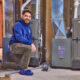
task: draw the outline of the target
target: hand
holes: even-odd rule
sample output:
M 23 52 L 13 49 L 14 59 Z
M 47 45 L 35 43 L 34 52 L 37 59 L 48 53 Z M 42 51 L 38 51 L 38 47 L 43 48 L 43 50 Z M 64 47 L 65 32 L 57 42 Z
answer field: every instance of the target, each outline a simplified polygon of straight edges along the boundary
M 36 48 L 34 44 L 31 44 L 32 50 L 32 52 L 36 52 Z

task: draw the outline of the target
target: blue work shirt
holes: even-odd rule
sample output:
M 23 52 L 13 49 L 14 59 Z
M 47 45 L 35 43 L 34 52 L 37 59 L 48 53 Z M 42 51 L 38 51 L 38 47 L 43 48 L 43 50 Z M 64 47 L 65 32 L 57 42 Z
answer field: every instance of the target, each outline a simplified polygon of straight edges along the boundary
M 9 42 L 9 46 L 10 45 L 14 43 L 21 43 L 29 45 L 33 44 L 32 43 L 32 31 L 30 26 L 30 22 L 29 24 L 25 24 L 24 22 L 21 18 L 14 24 L 13 29 L 13 34 Z

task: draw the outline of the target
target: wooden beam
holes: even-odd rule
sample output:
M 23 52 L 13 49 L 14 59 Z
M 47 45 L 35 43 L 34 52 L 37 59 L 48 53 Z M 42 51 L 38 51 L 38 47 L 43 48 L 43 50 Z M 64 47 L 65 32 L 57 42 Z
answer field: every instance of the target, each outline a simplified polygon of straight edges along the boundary
M 45 62 L 46 58 L 46 0 L 40 0 L 40 21 L 41 25 L 40 23 L 41 28 L 42 38 L 42 44 L 43 42 L 42 47 L 42 62 Z
M 5 11 L 4 13 L 5 6 L 5 2 L 6 1 L 2 0 L 3 8 L 3 37 L 5 37 Z
M 2 34 L 3 30 L 3 14 L 2 11 L 3 10 L 2 6 L 3 8 L 2 4 L 2 0 L 0 0 L 0 60 L 2 60 L 2 36 L 3 32 Z
M 51 0 L 46 0 L 46 60 L 51 63 L 52 59 L 52 42 L 53 34 L 53 30 L 51 20 Z
M 3 15 L 2 10 L 3 12 L 2 7 L 2 1 L 0 1 L 0 49 L 2 46 L 2 34 L 3 30 L 2 32 L 3 24 L 3 16 L 2 18 Z

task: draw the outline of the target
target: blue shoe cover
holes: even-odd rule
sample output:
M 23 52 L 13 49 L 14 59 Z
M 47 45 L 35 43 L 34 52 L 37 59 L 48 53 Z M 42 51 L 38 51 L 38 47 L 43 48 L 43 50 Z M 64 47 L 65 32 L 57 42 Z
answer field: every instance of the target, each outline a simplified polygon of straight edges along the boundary
M 26 70 L 21 69 L 20 72 L 20 74 L 25 75 L 33 75 L 33 73 L 30 69 Z

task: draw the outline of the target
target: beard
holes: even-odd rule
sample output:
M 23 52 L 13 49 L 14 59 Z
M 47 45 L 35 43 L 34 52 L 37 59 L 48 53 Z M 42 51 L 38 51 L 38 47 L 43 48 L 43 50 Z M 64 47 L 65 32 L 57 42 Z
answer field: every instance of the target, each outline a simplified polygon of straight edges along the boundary
M 30 20 L 29 19 L 25 19 L 24 21 L 26 24 L 30 23 Z

